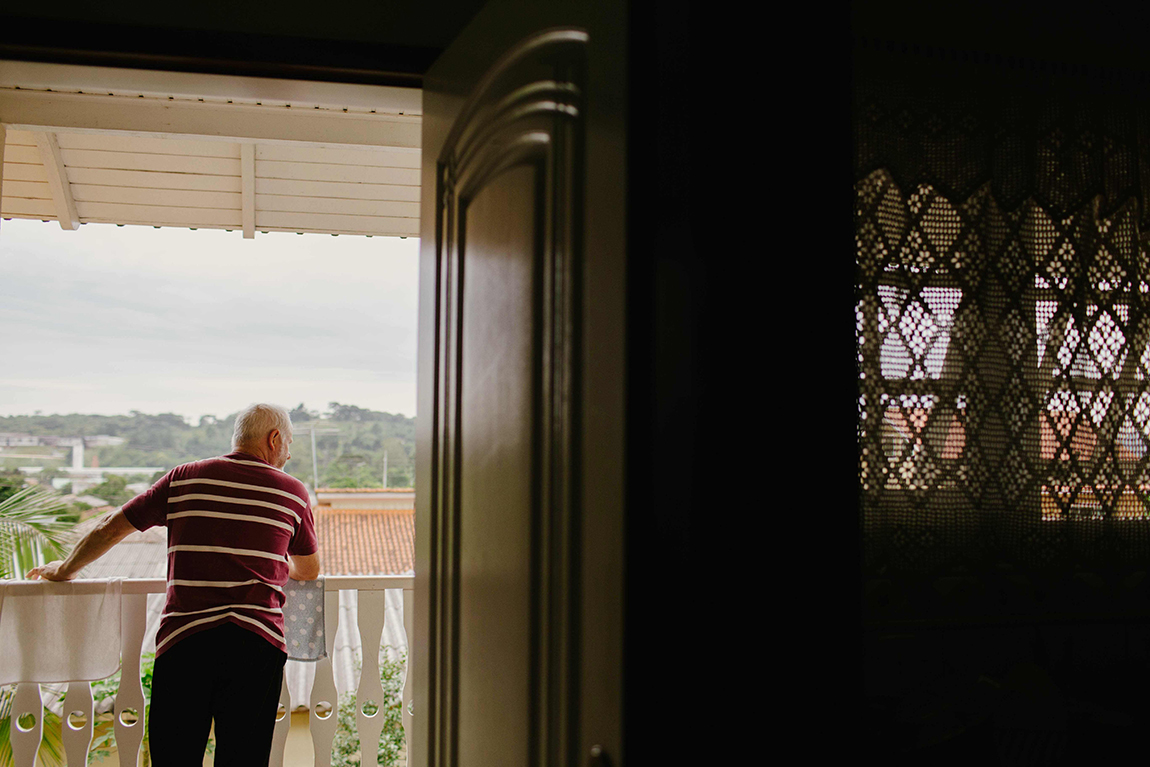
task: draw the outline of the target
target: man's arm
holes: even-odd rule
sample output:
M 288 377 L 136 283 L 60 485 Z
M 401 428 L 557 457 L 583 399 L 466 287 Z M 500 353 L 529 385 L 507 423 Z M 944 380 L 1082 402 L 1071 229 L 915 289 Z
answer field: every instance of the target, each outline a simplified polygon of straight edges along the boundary
M 320 564 L 318 552 L 310 555 L 296 556 L 289 555 L 289 577 L 294 580 L 303 581 L 315 580 L 320 575 Z
M 64 561 L 54 561 L 31 569 L 25 576 L 29 579 L 43 579 L 55 581 L 71 580 L 87 565 L 97 559 L 129 534 L 137 530 L 127 519 L 120 508 L 107 515 L 91 530 L 80 541 Z

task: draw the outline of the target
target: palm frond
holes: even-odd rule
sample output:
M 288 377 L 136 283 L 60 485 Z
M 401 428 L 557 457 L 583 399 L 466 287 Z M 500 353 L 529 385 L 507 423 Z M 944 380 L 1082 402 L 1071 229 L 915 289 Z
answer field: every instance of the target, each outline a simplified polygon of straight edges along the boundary
M 41 743 L 38 749 L 36 763 L 38 767 L 65 767 L 66 761 L 62 738 L 62 721 L 59 716 L 45 708 L 43 712 L 43 726 Z M 11 716 L 0 719 L 0 767 L 13 767 L 13 755 L 9 740 L 11 725 Z
M 33 551 L 37 549 L 54 558 L 63 556 L 73 540 L 72 530 L 75 524 L 68 516 L 71 510 L 55 493 L 40 487 L 29 487 L 21 490 L 0 502 L 0 577 L 11 577 L 15 561 L 26 562 Z

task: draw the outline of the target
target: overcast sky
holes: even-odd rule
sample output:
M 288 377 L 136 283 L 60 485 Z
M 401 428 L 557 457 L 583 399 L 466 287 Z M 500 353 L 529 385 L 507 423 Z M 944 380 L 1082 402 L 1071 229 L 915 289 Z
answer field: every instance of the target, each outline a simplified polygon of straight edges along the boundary
M 88 224 L 66 232 L 55 223 L 12 219 L 0 223 L 0 415 L 43 413 L 127 414 L 131 410 L 180 413 L 194 423 L 204 414 L 223 417 L 255 401 L 269 401 L 291 408 L 302 402 L 310 409 L 323 411 L 330 401 L 415 416 L 418 239 L 283 233 L 257 234 L 254 240 L 243 240 L 240 232 Z

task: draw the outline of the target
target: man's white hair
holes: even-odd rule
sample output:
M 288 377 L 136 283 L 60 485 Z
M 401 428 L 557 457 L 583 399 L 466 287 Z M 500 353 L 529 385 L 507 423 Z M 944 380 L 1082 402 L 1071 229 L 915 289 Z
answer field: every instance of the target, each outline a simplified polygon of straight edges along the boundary
M 235 420 L 231 449 L 235 450 L 245 446 L 260 444 L 272 430 L 279 429 L 283 434 L 292 430 L 288 410 L 275 405 L 258 403 L 249 406 L 239 413 Z

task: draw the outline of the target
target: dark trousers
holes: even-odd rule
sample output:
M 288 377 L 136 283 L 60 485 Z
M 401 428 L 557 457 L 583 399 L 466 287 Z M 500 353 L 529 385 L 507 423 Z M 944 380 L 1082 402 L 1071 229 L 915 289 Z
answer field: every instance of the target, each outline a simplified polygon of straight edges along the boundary
M 151 758 L 154 767 L 201 767 L 213 718 L 215 722 L 215 766 L 220 767 L 263 767 L 268 764 L 286 654 L 256 634 L 230 622 L 179 640 L 155 661 L 148 727 Z

